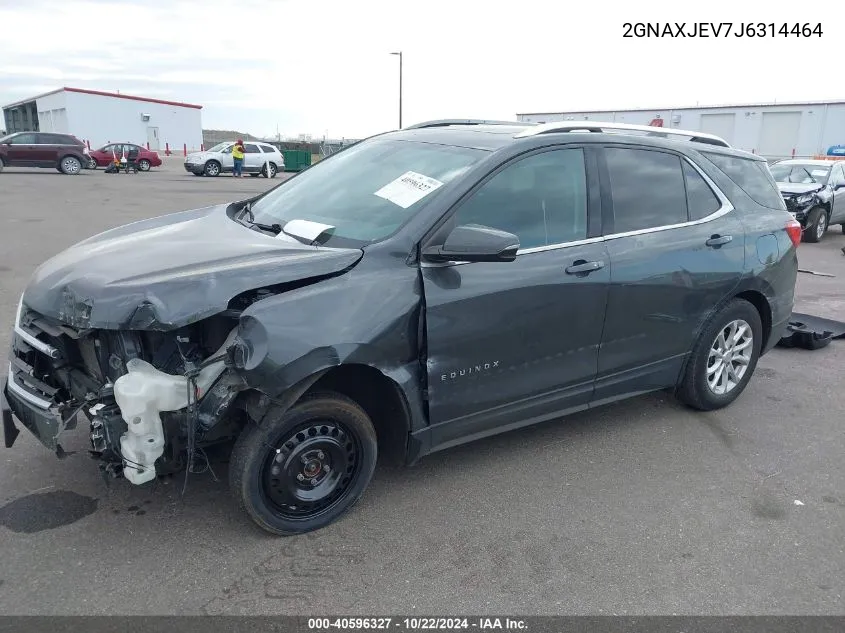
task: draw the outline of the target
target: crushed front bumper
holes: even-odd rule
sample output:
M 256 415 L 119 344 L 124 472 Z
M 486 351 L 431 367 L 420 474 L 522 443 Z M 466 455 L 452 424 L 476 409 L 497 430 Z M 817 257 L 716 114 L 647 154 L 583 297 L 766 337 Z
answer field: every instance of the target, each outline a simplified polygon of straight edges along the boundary
M 9 379 L 3 381 L 3 387 L 0 393 L 0 407 L 2 411 L 4 438 L 6 447 L 11 448 L 20 432 L 14 422 L 14 417 L 37 438 L 44 446 L 60 455 L 64 452 L 59 443 L 59 436 L 66 428 L 71 428 L 76 424 L 68 424 L 59 413 L 30 404 L 15 394 L 14 387 L 10 388 Z

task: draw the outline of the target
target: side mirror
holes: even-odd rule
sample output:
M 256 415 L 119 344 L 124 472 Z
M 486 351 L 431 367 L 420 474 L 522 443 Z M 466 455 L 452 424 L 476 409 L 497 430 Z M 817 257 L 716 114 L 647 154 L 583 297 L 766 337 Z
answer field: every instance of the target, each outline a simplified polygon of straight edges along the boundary
M 514 261 L 519 247 L 519 240 L 516 235 L 489 227 L 477 225 L 461 225 L 453 229 L 446 239 L 444 245 L 427 248 L 423 253 L 423 258 L 432 262 L 447 262 L 451 261 L 468 262 L 505 262 Z

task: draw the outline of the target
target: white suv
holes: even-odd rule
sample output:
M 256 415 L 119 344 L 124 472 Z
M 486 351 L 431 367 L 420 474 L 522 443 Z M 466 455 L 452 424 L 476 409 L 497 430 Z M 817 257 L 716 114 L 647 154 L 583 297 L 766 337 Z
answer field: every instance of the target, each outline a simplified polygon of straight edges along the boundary
M 189 154 L 185 160 L 184 166 L 187 171 L 197 176 L 217 176 L 221 173 L 232 173 L 233 167 L 232 148 L 235 142 L 222 142 L 205 151 Z M 259 175 L 268 176 L 268 164 L 270 178 L 275 177 L 277 173 L 285 169 L 284 159 L 278 148 L 267 143 L 250 141 L 243 143 L 245 154 L 243 168 L 243 173 L 255 177 Z

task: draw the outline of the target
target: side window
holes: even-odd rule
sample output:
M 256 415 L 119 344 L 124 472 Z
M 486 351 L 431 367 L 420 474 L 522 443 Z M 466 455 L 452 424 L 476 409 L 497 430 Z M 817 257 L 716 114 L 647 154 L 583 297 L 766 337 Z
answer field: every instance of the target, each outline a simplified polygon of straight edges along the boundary
M 521 249 L 558 244 L 583 239 L 587 237 L 587 201 L 586 178 L 583 149 L 562 149 L 536 154 L 520 160 L 506 167 L 483 185 L 457 210 L 457 224 L 478 224 L 510 232 L 519 237 Z
M 705 156 L 713 163 L 754 201 L 763 206 L 774 209 L 785 209 L 785 204 L 781 195 L 765 161 L 741 158 L 722 154 L 706 152 Z
M 614 214 L 614 234 L 683 223 L 688 221 L 687 202 L 681 160 L 678 156 L 657 151 L 621 148 L 607 148 L 605 152 L 609 174 Z
M 35 134 L 22 134 L 8 140 L 8 142 L 13 145 L 30 145 L 36 143 Z
M 721 206 L 721 202 L 701 175 L 686 161 L 682 161 L 686 187 L 689 215 L 689 220 L 696 220 L 704 218 L 716 212 Z
M 276 148 L 272 146 L 261 145 L 260 147 L 263 151 L 265 153 L 274 153 L 276 152 Z
M 244 143 L 244 153 L 247 154 L 255 154 L 260 153 L 257 145 L 253 144 L 246 143 L 245 145 Z

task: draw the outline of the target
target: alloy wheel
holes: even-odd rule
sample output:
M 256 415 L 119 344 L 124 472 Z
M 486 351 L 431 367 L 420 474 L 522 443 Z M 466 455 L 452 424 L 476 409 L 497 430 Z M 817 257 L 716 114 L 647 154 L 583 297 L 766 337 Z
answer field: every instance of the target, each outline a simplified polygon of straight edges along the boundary
M 77 158 L 68 156 L 70 157 L 65 157 L 62 161 L 61 166 L 63 173 L 71 175 L 76 174 L 80 171 L 81 167 L 81 163 Z
M 816 226 L 816 236 L 819 241 L 824 235 L 826 231 L 827 227 L 827 217 L 823 212 L 819 217 Z
M 739 319 L 730 322 L 720 330 L 713 343 L 709 352 L 706 371 L 708 385 L 713 394 L 724 395 L 731 392 L 741 382 L 747 371 L 752 358 L 753 348 L 753 334 L 750 326 L 745 320 Z

